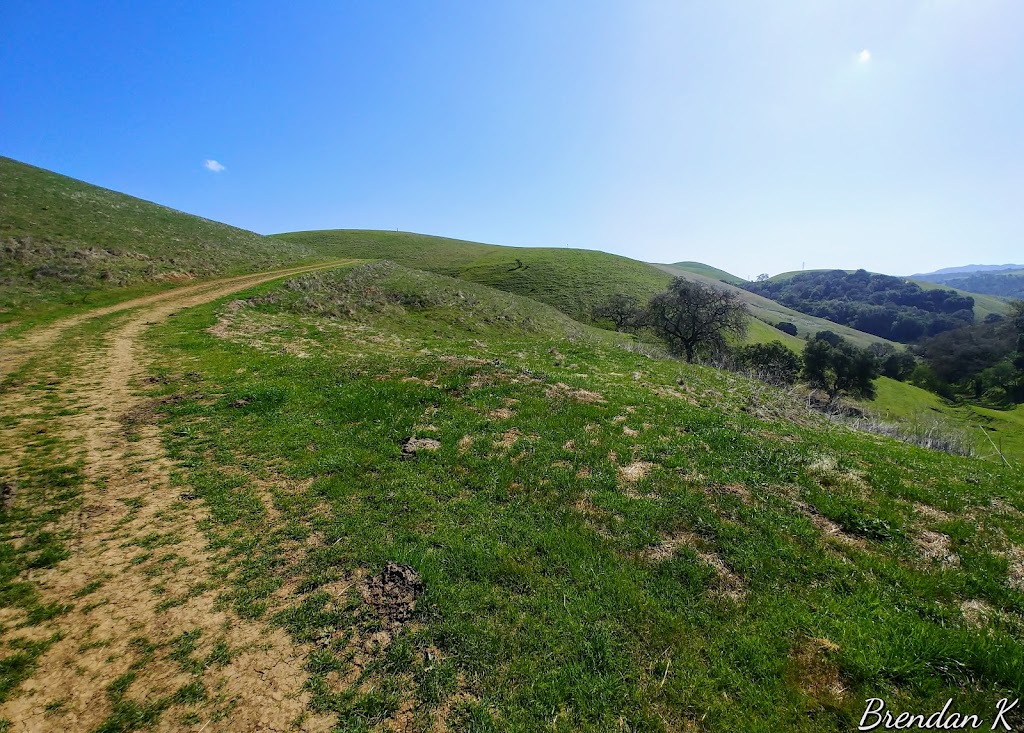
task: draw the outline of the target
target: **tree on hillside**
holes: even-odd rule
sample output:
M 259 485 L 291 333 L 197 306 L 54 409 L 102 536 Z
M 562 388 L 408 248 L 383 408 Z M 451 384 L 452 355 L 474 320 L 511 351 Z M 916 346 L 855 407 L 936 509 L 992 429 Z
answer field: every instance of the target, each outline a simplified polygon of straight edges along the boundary
M 881 375 L 899 381 L 905 381 L 910 378 L 917 366 L 917 361 L 911 353 L 904 351 L 889 354 L 880 360 Z
M 766 344 L 753 344 L 737 348 L 734 355 L 736 367 L 762 380 L 776 385 L 789 385 L 795 383 L 801 369 L 800 357 L 779 341 L 773 341 Z
M 841 336 L 829 330 L 817 331 L 813 340 L 820 341 L 824 341 L 834 346 L 836 346 L 843 341 Z
M 794 323 L 784 321 L 778 323 L 774 326 L 779 330 L 792 336 L 797 336 L 799 332 L 797 327 Z
M 875 393 L 873 381 L 879 376 L 879 366 L 875 357 L 868 350 L 860 349 L 841 339 L 835 344 L 823 339 L 814 339 L 806 345 L 803 353 L 804 365 L 803 376 L 811 385 L 824 390 L 832 403 L 842 395 L 872 399 Z
M 614 294 L 604 303 L 595 305 L 592 310 L 592 317 L 596 320 L 611 320 L 617 332 L 642 327 L 644 318 L 644 311 L 635 300 L 623 294 Z
M 1011 317 L 1018 334 L 1017 347 L 1017 351 L 1024 354 L 1024 300 L 1019 300 L 1011 303 Z
M 698 282 L 693 282 L 677 276 L 666 291 L 653 297 L 647 309 L 649 325 L 667 344 L 672 352 L 683 355 L 689 363 L 699 354 L 713 353 L 724 349 L 727 336 L 741 336 L 746 330 L 748 313 L 745 306 L 734 293 Z

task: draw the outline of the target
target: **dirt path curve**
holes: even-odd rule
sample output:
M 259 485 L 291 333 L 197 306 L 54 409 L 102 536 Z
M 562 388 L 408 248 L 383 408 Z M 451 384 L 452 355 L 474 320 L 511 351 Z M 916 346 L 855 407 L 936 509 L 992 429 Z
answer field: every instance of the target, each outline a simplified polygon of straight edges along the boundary
M 5 640 L 37 641 L 61 635 L 41 656 L 33 673 L 0 709 L 0 718 L 10 720 L 14 731 L 90 731 L 107 722 L 121 724 L 153 714 L 157 730 L 253 731 L 328 730 L 331 721 L 306 714 L 307 697 L 300 656 L 283 631 L 240 619 L 216 604 L 216 593 L 207 581 L 216 563 L 198 526 L 205 516 L 200 502 L 182 500 L 172 486 L 158 431 L 146 418 L 153 405 L 138 395 L 149 363 L 139 338 L 145 329 L 181 309 L 203 304 L 276 278 L 343 264 L 339 262 L 207 282 L 94 310 L 30 333 L 0 355 L 0 371 L 8 374 L 29 365 L 18 381 L 0 395 L 0 413 L 20 417 L 0 435 L 0 468 L 15 479 L 42 432 L 63 440 L 69 461 L 81 460 L 85 481 L 81 506 L 53 530 L 73 536 L 70 556 L 54 567 L 26 573 L 48 602 L 74 603 L 74 610 L 41 623 L 30 624 L 21 609 L 0 608 L 0 632 Z M 125 312 L 87 346 L 65 354 L 58 352 L 77 326 L 96 316 Z M 38 411 L 39 394 L 27 386 L 32 379 L 52 384 L 59 398 L 57 411 Z M 189 638 L 189 655 L 180 654 L 180 639 Z M 98 588 L 83 597 L 82 589 L 92 586 Z
M 232 292 L 285 276 L 334 266 L 344 263 L 340 261 L 335 263 L 313 265 L 255 274 L 237 276 L 198 283 L 93 309 L 32 330 L 0 345 L 0 381 L 17 370 L 42 350 L 56 342 L 62 333 L 90 319 L 123 311 L 170 301 L 174 302 L 206 293 L 215 293 L 212 297 L 198 302 L 207 302 Z

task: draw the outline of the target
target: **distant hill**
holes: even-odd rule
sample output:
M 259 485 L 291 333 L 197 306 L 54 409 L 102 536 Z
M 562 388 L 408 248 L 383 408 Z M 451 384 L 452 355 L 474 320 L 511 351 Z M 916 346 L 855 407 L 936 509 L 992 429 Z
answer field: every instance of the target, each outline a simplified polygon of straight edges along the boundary
M 948 268 L 931 273 L 912 276 L 919 281 L 925 281 L 959 289 L 967 292 L 1010 299 L 1024 299 L 1024 265 L 972 265 L 959 268 Z
M 0 156 L 0 324 L 26 312 L 58 308 L 94 301 L 100 294 L 211 276 L 265 270 L 314 258 L 317 254 L 306 245 L 278 240 L 161 206 Z
M 912 282 L 924 290 L 944 289 L 952 290 L 961 296 L 974 298 L 974 306 L 975 322 L 982 321 L 991 314 L 1006 315 L 1009 311 L 1008 304 L 1001 298 L 972 291 L 970 292 L 962 288 L 919 279 L 899 278 Z M 811 273 L 824 273 L 838 271 L 851 275 L 856 270 L 837 270 L 815 269 L 809 270 L 783 272 L 769 278 L 769 282 L 776 283 L 784 282 L 802 274 Z
M 832 330 L 862 346 L 883 340 L 827 321 L 802 314 L 722 281 L 718 274 L 729 276 L 726 272 L 697 263 L 687 263 L 715 274 L 711 276 L 672 265 L 654 265 L 598 251 L 555 248 L 522 248 L 478 243 L 403 232 L 355 230 L 327 230 L 273 235 L 287 241 L 301 243 L 334 256 L 367 259 L 387 259 L 404 266 L 456 277 L 534 299 L 553 306 L 576 319 L 587 320 L 592 308 L 617 293 L 627 294 L 642 302 L 664 289 L 674 276 L 679 275 L 734 292 L 747 304 L 756 321 L 752 326 L 747 339 L 754 341 L 780 340 L 798 349 L 802 342 L 770 327 L 782 321 L 794 322 L 801 336 L 812 335 L 819 330 Z
M 928 273 L 920 273 L 909 276 L 910 279 L 919 280 L 925 280 L 933 282 L 944 282 L 949 279 L 956 278 L 968 274 L 986 272 L 1000 272 L 1014 270 L 1024 270 L 1024 265 L 1018 264 L 1005 264 L 1003 265 L 969 265 L 965 266 L 944 268 Z
M 725 271 L 699 262 L 685 261 L 681 262 L 673 263 L 669 266 L 680 270 L 697 274 L 734 285 L 739 285 L 747 281 L 745 279 Z
M 709 277 L 680 269 L 673 265 L 661 265 L 660 268 L 673 275 L 677 275 L 704 282 L 731 291 L 745 303 L 752 314 L 757 319 L 773 326 L 782 322 L 794 323 L 801 339 L 792 339 L 780 331 L 772 337 L 792 346 L 798 344 L 802 347 L 802 338 L 812 336 L 819 331 L 830 330 L 842 336 L 849 341 L 861 347 L 866 347 L 873 343 L 885 343 L 896 344 L 887 340 L 826 319 L 803 313 L 768 298 L 735 285 L 730 285 Z M 766 337 L 758 340 L 773 340 Z
M 974 322 L 974 298 L 944 288 L 926 289 L 904 278 L 871 273 L 861 270 L 851 273 L 842 270 L 802 272 L 786 279 L 775 279 L 743 285 L 746 289 L 804 313 L 826 319 L 881 337 L 904 343 L 908 343 Z
M 273 238 L 340 256 L 368 259 L 386 259 L 404 266 L 451 276 L 532 298 L 550 305 L 575 318 L 587 320 L 593 306 L 605 301 L 613 294 L 622 293 L 644 302 L 669 284 L 671 276 L 649 264 L 617 255 L 591 250 L 555 248 L 526 248 L 477 243 L 419 234 L 401 232 L 343 229 L 279 234 Z

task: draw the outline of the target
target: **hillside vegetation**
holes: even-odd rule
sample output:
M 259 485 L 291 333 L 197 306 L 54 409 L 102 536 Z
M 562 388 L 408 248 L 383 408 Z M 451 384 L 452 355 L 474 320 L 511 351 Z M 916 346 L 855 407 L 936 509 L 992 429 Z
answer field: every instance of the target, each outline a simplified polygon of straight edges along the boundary
M 699 262 L 685 261 L 681 262 L 673 263 L 669 266 L 675 269 L 697 274 L 733 285 L 740 285 L 747 281 L 742 278 L 725 271 Z
M 89 242 L 149 248 L 144 267 L 107 291 L 123 297 L 134 281 L 223 250 L 225 268 L 264 267 L 274 256 L 321 259 L 315 267 L 215 281 L 88 312 L 19 334 L 0 355 L 0 441 L 0 730 L 140 730 L 463 731 L 848 731 L 856 726 L 868 697 L 883 697 L 896 710 L 938 710 L 952 697 L 958 710 L 987 713 L 1024 680 L 1024 488 L 1021 412 L 963 411 L 962 426 L 988 420 L 1011 463 L 954 456 L 851 428 L 852 423 L 812 410 L 799 392 L 668 357 L 663 349 L 575 320 L 614 292 L 644 299 L 664 288 L 674 272 L 596 251 L 518 249 L 392 232 L 317 232 L 262 238 L 195 218 L 15 166 L 23 174 L 18 251 L 46 240 L 60 267 L 71 267 Z M 906 419 L 953 410 L 930 392 L 880 379 L 878 400 Z M 27 256 L 4 292 L 20 292 L 18 307 L 41 309 L 74 306 L 48 277 L 34 278 Z M 90 259 L 68 283 L 83 299 L 105 287 Z M 755 319 L 746 338 L 801 348 L 804 342 Z M 791 320 L 785 308 L 740 290 L 768 318 Z M 799 328 L 859 334 L 806 316 Z M 54 205 L 30 202 L 32 180 Z M 119 229 L 127 221 L 142 245 Z
M 672 278 L 652 265 L 616 255 L 590 250 L 543 248 L 523 248 L 481 244 L 430 236 L 397 232 L 345 230 L 275 234 L 276 239 L 303 245 L 338 256 L 368 259 L 385 259 L 407 266 L 456 277 L 536 299 L 546 303 L 577 319 L 586 320 L 594 306 L 619 293 L 644 301 L 665 288 Z
M 802 312 L 824 318 L 884 338 L 906 343 L 952 329 L 975 320 L 973 299 L 945 289 L 924 290 L 915 284 L 900 278 L 869 273 L 863 270 L 852 273 L 836 270 L 828 272 L 807 272 L 798 274 L 789 279 L 747 283 L 744 288 L 772 299 Z
M 965 291 L 1008 298 L 1024 299 L 1024 270 L 993 273 L 977 273 L 962 277 L 945 280 L 942 284 Z
M 961 297 L 971 297 L 974 301 L 975 322 L 980 322 L 993 313 L 1003 315 L 1009 312 L 1005 300 L 995 296 L 965 291 L 943 282 L 927 280 L 917 276 L 909 278 L 898 278 L 916 285 L 923 290 L 951 290 Z M 817 269 L 813 270 L 789 271 L 777 274 L 769 278 L 769 282 L 776 283 L 782 283 L 802 274 L 810 273 L 819 274 L 833 272 L 837 270 Z M 847 274 L 854 274 L 856 270 L 838 270 Z
M 150 289 L 210 276 L 258 271 L 311 259 L 315 253 L 306 246 L 270 238 L 174 210 L 5 158 L 0 159 L 0 325 L 22 316 L 70 306 L 101 303 Z
M 386 264 L 305 276 L 224 306 L 194 309 L 153 334 L 164 365 L 159 387 L 170 454 L 187 468 L 181 486 L 211 506 L 210 539 L 226 556 L 221 595 L 238 614 L 279 626 L 306 647 L 312 709 L 348 726 L 382 727 L 410 712 L 422 727 L 443 718 L 450 729 L 535 730 L 552 724 L 556 730 L 608 730 L 743 729 L 756 719 L 767 730 L 848 730 L 871 695 L 897 695 L 902 707 L 936 709 L 951 695 L 963 707 L 983 709 L 1024 675 L 1018 615 L 1024 608 L 1016 549 L 1024 540 L 1016 512 L 1024 506 L 1020 475 L 990 464 L 937 454 L 833 426 L 759 384 L 711 369 L 638 356 L 604 335 L 523 299 Z M 411 565 L 424 587 L 411 618 L 368 607 L 358 588 L 390 561 Z M 241 476 L 260 475 L 260 491 Z
M 727 284 L 696 272 L 680 269 L 675 266 L 661 265 L 660 268 L 672 275 L 679 275 L 701 281 L 728 290 L 736 295 L 748 308 L 755 318 L 765 323 L 773 325 L 783 322 L 793 323 L 797 328 L 800 339 L 794 339 L 781 332 L 777 332 L 777 339 L 799 350 L 803 348 L 803 338 L 812 338 L 819 331 L 831 331 L 838 334 L 851 343 L 864 348 L 876 343 L 886 343 L 895 348 L 897 344 L 880 337 L 871 335 L 840 324 L 795 310 L 773 300 L 740 287 Z
M 931 273 L 913 275 L 912 279 L 956 288 L 973 293 L 984 294 L 1005 298 L 1024 299 L 1024 266 L 1020 265 L 1006 264 L 1007 265 L 972 266 L 949 268 Z
M 721 281 L 713 275 L 717 273 L 728 274 L 711 268 L 682 269 L 671 265 L 652 265 L 620 256 L 590 250 L 506 247 L 400 232 L 349 230 L 329 230 L 273 235 L 290 242 L 300 243 L 325 253 L 363 259 L 387 259 L 406 266 L 452 276 L 530 297 L 553 306 L 577 319 L 587 320 L 594 305 L 603 304 L 614 294 L 624 294 L 643 302 L 664 289 L 674 276 L 682 276 L 728 290 L 742 299 L 756 319 L 768 324 L 790 321 L 797 325 L 801 338 L 823 330 L 833 330 L 861 347 L 883 340 L 822 319 L 804 315 L 770 300 Z M 767 331 L 755 322 L 751 331 L 755 341 L 780 340 L 802 349 L 802 342 L 775 330 Z M 701 269 L 711 272 L 712 276 L 700 273 Z

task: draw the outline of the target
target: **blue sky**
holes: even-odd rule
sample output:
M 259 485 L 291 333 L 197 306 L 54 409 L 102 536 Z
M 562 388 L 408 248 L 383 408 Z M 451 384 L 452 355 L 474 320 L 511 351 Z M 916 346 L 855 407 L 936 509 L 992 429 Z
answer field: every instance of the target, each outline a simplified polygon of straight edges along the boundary
M 504 244 L 595 248 L 650 261 L 700 260 L 747 277 L 805 267 L 858 267 L 901 274 L 972 262 L 999 263 L 1024 260 L 1024 5 L 1012 0 L 926 0 L 747 2 L 550 2 L 98 3 L 9 0 L 0 5 L 0 154 L 217 220 L 262 232 L 341 227 L 400 229 Z

